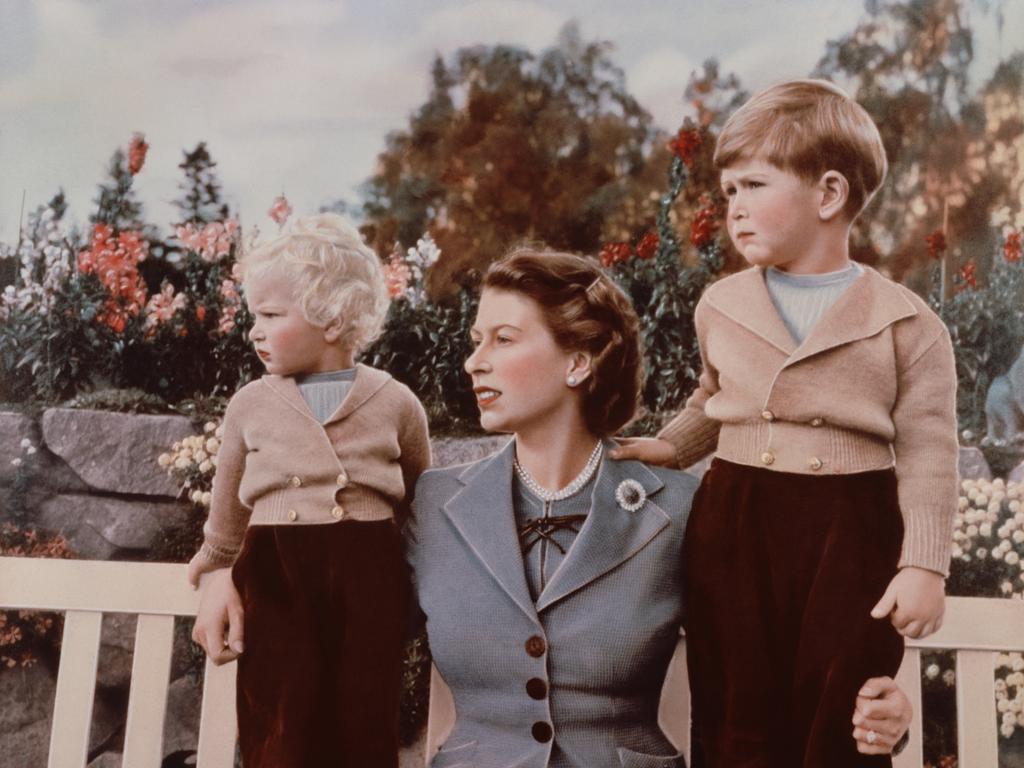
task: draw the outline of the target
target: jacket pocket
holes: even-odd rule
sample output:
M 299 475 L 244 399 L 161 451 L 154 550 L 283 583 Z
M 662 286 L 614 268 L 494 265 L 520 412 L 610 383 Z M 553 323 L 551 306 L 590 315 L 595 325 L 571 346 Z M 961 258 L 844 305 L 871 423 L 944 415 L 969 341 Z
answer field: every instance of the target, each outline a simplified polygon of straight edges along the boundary
M 443 748 L 438 751 L 430 762 L 430 768 L 472 768 L 478 742 L 474 740 L 461 745 L 449 748 Z
M 682 753 L 666 755 L 655 755 L 636 752 L 624 747 L 619 747 L 617 750 L 622 768 L 686 768 L 685 760 Z

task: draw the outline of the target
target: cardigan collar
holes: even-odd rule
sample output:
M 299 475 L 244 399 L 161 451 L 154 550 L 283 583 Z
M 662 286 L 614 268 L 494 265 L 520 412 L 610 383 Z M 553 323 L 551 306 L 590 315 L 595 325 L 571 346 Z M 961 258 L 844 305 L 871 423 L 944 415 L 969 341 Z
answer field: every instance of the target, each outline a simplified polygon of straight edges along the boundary
M 801 344 L 797 344 L 785 325 L 768 292 L 762 267 L 751 268 L 716 283 L 706 294 L 707 303 L 716 310 L 774 346 L 787 356 L 786 366 L 830 349 L 875 335 L 891 324 L 917 314 L 917 310 L 898 285 L 888 280 L 870 267 L 862 265 L 864 273 L 851 284 L 825 313 Z
M 335 411 L 324 423 L 324 427 L 331 423 L 345 418 L 366 402 L 392 378 L 389 373 L 361 364 L 356 364 L 356 373 L 351 389 Z M 293 377 L 266 373 L 261 380 L 293 408 L 308 418 L 314 418 Z
M 650 498 L 664 486 L 659 477 L 640 462 L 604 459 L 599 470 L 588 517 L 561 564 L 534 604 L 528 587 L 512 509 L 512 484 L 515 441 L 511 440 L 500 452 L 485 460 L 471 465 L 458 476 L 464 487 L 444 505 L 445 513 L 500 586 L 528 617 L 537 622 L 539 613 L 584 587 L 634 555 L 670 523 L 670 517 Z M 636 480 L 644 489 L 646 497 L 640 509 L 629 511 L 619 506 L 614 495 L 620 484 L 627 479 Z M 605 454 L 616 445 L 605 440 Z

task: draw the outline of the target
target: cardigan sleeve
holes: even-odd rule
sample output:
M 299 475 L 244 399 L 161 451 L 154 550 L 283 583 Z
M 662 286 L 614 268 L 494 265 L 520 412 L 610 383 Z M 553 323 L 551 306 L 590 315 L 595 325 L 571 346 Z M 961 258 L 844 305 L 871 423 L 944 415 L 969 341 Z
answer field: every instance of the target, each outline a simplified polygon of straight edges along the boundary
M 904 522 L 904 539 L 899 567 L 914 566 L 948 575 L 952 540 L 952 520 L 957 507 L 958 450 L 956 411 L 956 370 L 951 340 L 944 326 L 935 318 L 938 331 L 919 355 L 897 372 L 897 398 L 891 415 L 895 430 L 893 445 L 900 507 Z
M 704 407 L 707 400 L 719 390 L 718 373 L 710 363 L 706 352 L 707 332 L 707 307 L 702 297 L 696 308 L 694 318 L 702 368 L 697 387 L 687 400 L 682 410 L 658 432 L 657 437 L 671 443 L 675 447 L 677 468 L 685 469 L 716 450 L 721 423 L 707 416 Z
M 224 431 L 217 457 L 216 470 L 214 477 L 210 513 L 203 527 L 204 539 L 200 549 L 189 564 L 189 578 L 194 581 L 203 573 L 233 564 L 239 553 L 252 510 L 240 501 L 239 488 L 245 466 L 246 449 L 241 427 L 241 423 L 245 410 L 237 394 L 228 404 L 223 421 Z
M 403 523 L 410 510 L 415 487 L 420 476 L 431 464 L 431 449 L 426 414 L 420 402 L 411 391 L 406 390 L 407 406 L 404 410 L 399 429 L 400 464 L 405 492 L 404 499 L 396 511 L 399 524 Z

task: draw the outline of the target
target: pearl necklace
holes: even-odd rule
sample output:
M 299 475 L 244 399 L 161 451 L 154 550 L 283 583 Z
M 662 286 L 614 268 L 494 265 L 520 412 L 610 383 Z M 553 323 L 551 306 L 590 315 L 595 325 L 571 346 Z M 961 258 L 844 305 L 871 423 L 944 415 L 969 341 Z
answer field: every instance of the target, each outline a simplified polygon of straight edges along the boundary
M 514 468 L 518 476 L 528 489 L 542 501 L 549 502 L 561 500 L 572 496 L 591 480 L 599 465 L 603 452 L 603 443 L 598 442 L 579 475 L 562 489 L 555 491 L 550 491 L 540 485 L 518 461 L 518 458 L 514 458 Z

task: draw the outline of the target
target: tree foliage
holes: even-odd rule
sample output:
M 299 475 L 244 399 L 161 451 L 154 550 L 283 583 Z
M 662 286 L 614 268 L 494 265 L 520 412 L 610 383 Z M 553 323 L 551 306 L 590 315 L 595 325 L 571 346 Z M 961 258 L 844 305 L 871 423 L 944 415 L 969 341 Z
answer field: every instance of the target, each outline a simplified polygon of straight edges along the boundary
M 646 166 L 656 135 L 650 116 L 627 91 L 623 73 L 612 61 L 608 43 L 582 41 L 574 25 L 563 28 L 556 45 L 535 55 L 523 49 L 507 46 L 463 48 L 448 60 L 435 59 L 432 71 L 432 90 L 425 104 L 412 116 L 408 128 L 389 135 L 376 172 L 365 187 L 366 232 L 380 253 L 410 246 L 428 230 L 445 254 L 433 277 L 433 286 L 449 284 L 452 274 L 468 267 L 483 267 L 517 241 L 541 241 L 554 248 L 595 253 L 609 231 L 622 226 L 619 218 L 629 202 L 653 219 L 657 203 L 644 203 L 660 183 L 664 161 L 653 174 Z
M 184 160 L 178 165 L 186 178 L 178 185 L 182 196 L 173 202 L 181 217 L 180 223 L 203 224 L 226 219 L 229 215 L 228 205 L 221 198 L 221 186 L 215 170 L 217 163 L 212 159 L 205 142 L 200 141 L 192 151 L 184 150 Z

